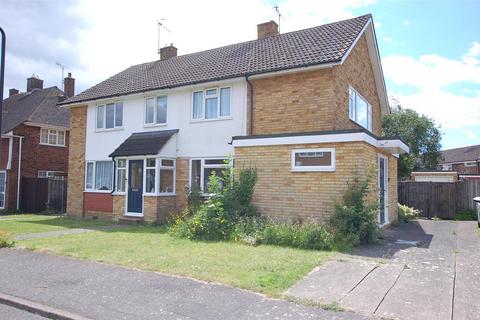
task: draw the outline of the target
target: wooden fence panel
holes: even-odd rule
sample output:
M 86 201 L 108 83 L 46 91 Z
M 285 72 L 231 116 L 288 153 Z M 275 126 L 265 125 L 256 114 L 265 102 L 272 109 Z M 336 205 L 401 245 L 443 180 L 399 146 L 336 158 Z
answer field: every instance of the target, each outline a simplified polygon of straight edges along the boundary
M 67 198 L 66 200 L 67 190 L 67 180 L 63 177 L 52 177 L 48 179 L 48 201 L 47 206 L 49 210 L 59 213 L 66 213 L 66 206 Z
M 468 180 L 449 183 L 451 182 L 399 182 L 398 187 L 398 195 L 399 203 L 421 210 L 422 216 L 427 217 L 452 218 L 455 214 L 463 211 L 467 209 L 475 209 L 473 198 L 480 195 L 480 181 L 476 180 Z
M 40 212 L 46 210 L 47 206 L 48 196 L 48 179 L 22 177 L 21 184 L 21 209 L 26 212 L 33 213 Z

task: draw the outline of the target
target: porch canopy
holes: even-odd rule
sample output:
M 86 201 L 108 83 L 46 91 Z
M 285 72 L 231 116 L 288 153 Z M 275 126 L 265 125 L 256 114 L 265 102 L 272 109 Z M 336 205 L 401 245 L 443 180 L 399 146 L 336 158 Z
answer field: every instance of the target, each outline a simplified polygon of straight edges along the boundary
M 113 158 L 117 157 L 126 156 L 153 155 L 155 155 L 159 153 L 161 149 L 165 146 L 172 136 L 176 134 L 180 130 L 175 129 L 173 130 L 151 131 L 148 132 L 134 133 L 129 137 L 114 150 L 109 156 Z

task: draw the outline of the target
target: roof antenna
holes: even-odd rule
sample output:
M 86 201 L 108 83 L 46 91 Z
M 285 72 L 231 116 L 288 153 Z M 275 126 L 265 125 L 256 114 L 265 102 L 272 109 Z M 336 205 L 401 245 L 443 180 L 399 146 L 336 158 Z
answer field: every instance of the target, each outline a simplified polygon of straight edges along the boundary
M 61 68 L 62 74 L 62 81 L 61 79 L 62 86 L 62 90 L 65 91 L 64 76 L 64 70 L 69 67 L 66 67 L 68 66 L 62 64 L 58 62 L 56 62 L 56 65 Z
M 160 57 L 161 49 L 160 34 L 162 29 L 166 30 L 167 32 L 172 33 L 172 31 L 167 28 L 161 21 L 163 21 L 167 20 L 166 18 L 162 18 L 157 20 L 158 32 L 158 47 L 157 52 Z
M 278 16 L 278 33 L 280 33 L 280 22 L 283 17 L 283 16 L 280 12 L 278 4 L 277 6 L 276 4 L 273 8 L 276 12 Z

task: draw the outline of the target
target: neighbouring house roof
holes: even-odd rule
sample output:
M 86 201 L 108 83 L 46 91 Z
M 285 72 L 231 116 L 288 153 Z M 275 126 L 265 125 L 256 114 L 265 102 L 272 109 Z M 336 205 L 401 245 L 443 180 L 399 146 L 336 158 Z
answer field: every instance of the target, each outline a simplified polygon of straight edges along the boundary
M 154 90 L 172 88 L 206 82 L 310 66 L 340 62 L 348 53 L 371 19 L 371 14 L 351 19 L 269 37 L 226 46 L 218 48 L 132 66 L 125 70 L 73 97 L 58 104 L 64 105 Z
M 476 161 L 480 159 L 480 145 L 475 145 L 459 148 L 444 150 L 442 152 L 442 160 L 440 164 L 460 162 L 471 161 Z
M 24 122 L 28 122 L 40 124 L 70 128 L 70 111 L 62 107 L 56 105 L 67 98 L 62 91 L 56 87 L 42 89 L 35 89 L 30 92 L 20 93 L 9 97 L 3 101 L 2 128 L 2 133 L 8 132 Z
M 134 133 L 129 137 L 112 152 L 108 157 L 130 156 L 139 155 L 156 155 L 169 140 L 172 136 L 178 132 L 178 128 L 173 130 L 154 131 L 148 132 Z

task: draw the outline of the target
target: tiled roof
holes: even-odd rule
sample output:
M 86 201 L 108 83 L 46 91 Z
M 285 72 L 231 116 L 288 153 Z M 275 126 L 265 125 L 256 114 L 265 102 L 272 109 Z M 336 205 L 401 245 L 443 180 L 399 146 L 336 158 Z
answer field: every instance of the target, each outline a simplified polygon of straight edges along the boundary
M 2 133 L 8 132 L 24 122 L 29 122 L 70 128 L 70 111 L 64 108 L 57 106 L 58 103 L 66 99 L 66 97 L 62 91 L 56 87 L 41 89 L 35 89 L 30 92 L 20 93 L 9 97 L 3 101 L 2 128 Z
M 231 45 L 218 48 L 137 65 L 131 67 L 73 97 L 59 104 L 68 104 L 149 91 L 177 87 L 211 81 L 289 69 L 329 63 L 339 62 L 353 44 L 367 23 L 371 19 L 371 15 L 365 15 L 351 19 L 302 30 L 282 34 L 266 38 Z
M 480 159 L 480 145 L 469 146 L 465 147 L 446 150 L 441 151 L 443 160 L 439 163 L 465 162 L 463 161 L 475 161 Z
M 138 155 L 155 155 L 159 153 L 159 152 L 172 136 L 178 132 L 178 128 L 173 130 L 168 130 L 134 133 L 129 137 L 112 152 L 109 157 L 129 156 Z

